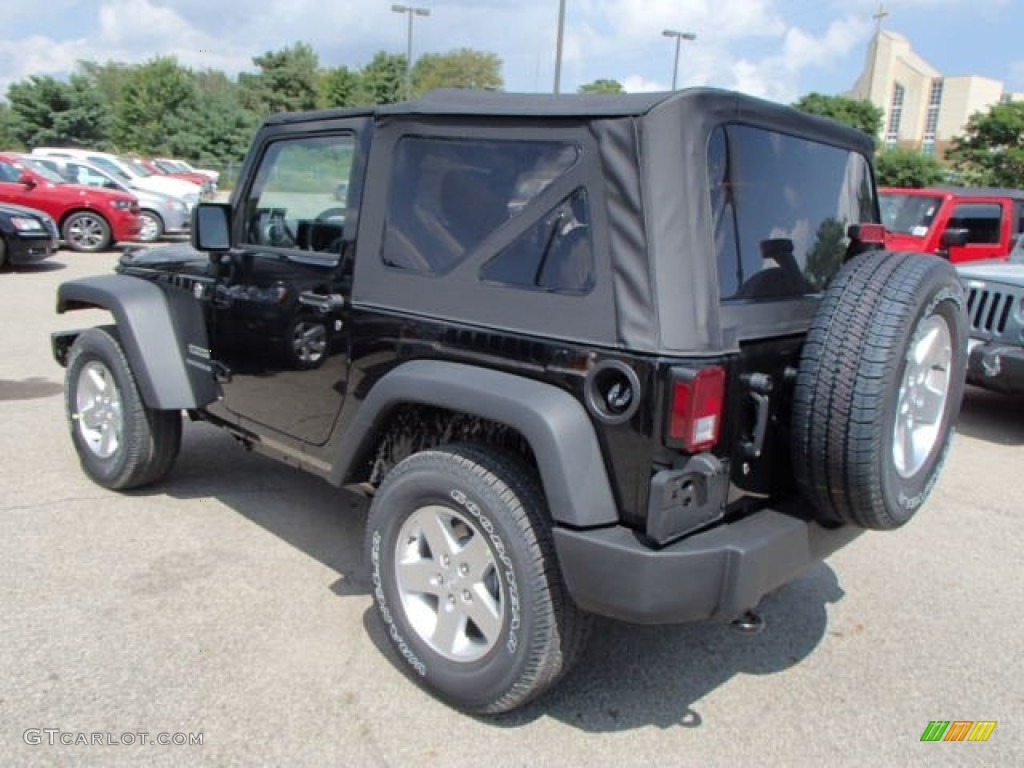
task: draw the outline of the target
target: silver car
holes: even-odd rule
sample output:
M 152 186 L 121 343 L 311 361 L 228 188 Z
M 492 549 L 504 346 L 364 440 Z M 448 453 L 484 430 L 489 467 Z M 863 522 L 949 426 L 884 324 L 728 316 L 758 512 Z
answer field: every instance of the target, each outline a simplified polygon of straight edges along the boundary
M 123 190 L 136 196 L 139 200 L 141 229 L 137 240 L 144 242 L 153 242 L 165 236 L 187 234 L 190 229 L 190 207 L 185 201 L 164 193 L 136 188 L 117 176 L 88 162 L 73 158 L 37 156 L 33 155 L 31 159 L 52 169 L 69 182 L 110 189 Z

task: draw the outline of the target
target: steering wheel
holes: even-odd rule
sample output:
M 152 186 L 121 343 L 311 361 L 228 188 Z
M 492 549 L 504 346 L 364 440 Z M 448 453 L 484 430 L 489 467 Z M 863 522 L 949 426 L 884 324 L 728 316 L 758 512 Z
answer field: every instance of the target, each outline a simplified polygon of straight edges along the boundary
M 295 247 L 298 243 L 297 235 L 282 212 L 272 211 L 261 224 L 260 228 L 261 242 L 267 245 L 284 248 Z
M 332 207 L 320 212 L 311 223 L 309 241 L 308 245 L 310 250 L 322 252 L 339 253 L 340 251 L 347 209 L 340 207 Z M 321 246 L 320 240 L 328 241 Z

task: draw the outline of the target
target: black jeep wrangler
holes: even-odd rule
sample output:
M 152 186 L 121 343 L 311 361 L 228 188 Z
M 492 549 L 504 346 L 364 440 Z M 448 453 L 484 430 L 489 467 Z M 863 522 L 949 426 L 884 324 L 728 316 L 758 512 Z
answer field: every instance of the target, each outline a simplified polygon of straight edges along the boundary
M 377 611 L 405 669 L 440 698 L 469 712 L 512 710 L 552 686 L 580 655 L 593 613 L 643 623 L 743 618 L 771 591 L 866 530 L 904 525 L 929 495 L 947 451 L 964 384 L 967 339 L 964 291 L 951 265 L 931 255 L 884 253 L 869 137 L 834 123 L 736 93 L 699 89 L 658 95 L 553 97 L 444 91 L 396 107 L 274 115 L 256 136 L 229 205 L 202 204 L 195 210 L 192 246 L 124 254 L 115 274 L 66 282 L 59 288 L 58 312 L 97 306 L 111 311 L 115 325 L 54 335 L 54 354 L 66 371 L 66 403 L 71 436 L 86 473 L 104 487 L 125 490 L 157 481 L 170 469 L 180 446 L 182 414 L 217 425 L 254 450 L 372 496 L 365 545 Z

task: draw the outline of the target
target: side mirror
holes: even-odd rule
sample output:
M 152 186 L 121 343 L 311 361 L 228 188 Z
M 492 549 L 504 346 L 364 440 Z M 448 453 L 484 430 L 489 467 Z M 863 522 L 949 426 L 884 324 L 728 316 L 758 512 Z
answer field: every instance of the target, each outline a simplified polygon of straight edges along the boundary
M 37 184 L 34 178 L 29 174 L 24 172 L 19 175 L 18 179 L 18 183 L 24 186 L 29 189 L 35 188 Z
M 230 251 L 231 243 L 231 208 L 229 204 L 206 203 L 198 203 L 192 211 L 191 236 L 191 244 L 196 250 L 216 253 Z
M 940 247 L 947 248 L 954 246 L 962 246 L 968 244 L 969 234 L 969 230 L 960 228 L 951 228 L 945 230 L 942 234 L 940 240 Z

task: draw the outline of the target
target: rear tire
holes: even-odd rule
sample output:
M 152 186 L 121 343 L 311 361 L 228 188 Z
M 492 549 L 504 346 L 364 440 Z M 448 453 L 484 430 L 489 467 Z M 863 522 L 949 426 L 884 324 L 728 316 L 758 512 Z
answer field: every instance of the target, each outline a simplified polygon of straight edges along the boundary
M 135 379 L 114 328 L 108 326 L 87 330 L 79 335 L 70 349 L 65 380 L 65 405 L 72 440 L 86 474 L 99 485 L 115 490 L 137 488 L 157 481 L 169 471 L 179 451 L 182 428 L 180 412 L 151 409 L 143 403 Z
M 415 454 L 399 463 L 386 477 L 370 509 L 366 545 L 376 605 L 387 637 L 414 679 L 444 701 L 466 712 L 494 714 L 517 708 L 552 686 L 577 660 L 589 635 L 590 617 L 579 610 L 564 587 L 556 560 L 542 493 L 532 471 L 517 460 L 484 447 L 461 444 Z
M 827 291 L 804 344 L 794 395 L 793 420 L 793 460 L 798 485 L 824 521 L 880 530 L 899 528 L 917 512 L 935 484 L 950 444 L 964 388 L 967 333 L 964 292 L 954 268 L 944 260 L 926 254 L 875 252 L 860 256 L 844 265 Z

